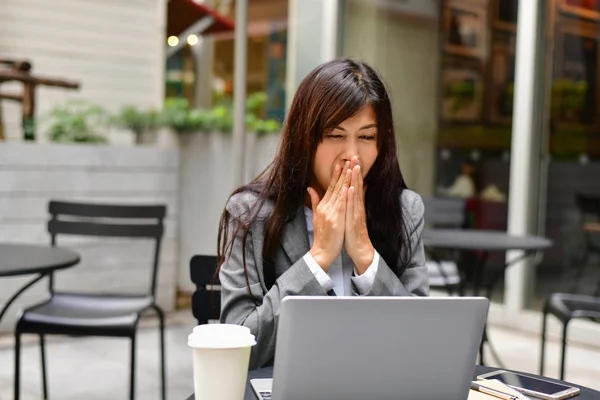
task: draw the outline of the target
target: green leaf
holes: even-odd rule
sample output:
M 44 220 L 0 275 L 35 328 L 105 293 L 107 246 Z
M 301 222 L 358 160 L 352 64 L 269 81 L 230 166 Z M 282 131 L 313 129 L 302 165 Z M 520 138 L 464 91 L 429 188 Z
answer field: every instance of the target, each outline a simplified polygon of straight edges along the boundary
M 50 140 L 55 142 L 106 143 L 106 138 L 99 134 L 97 130 L 106 123 L 106 113 L 103 108 L 89 101 L 83 100 L 73 100 L 63 103 L 57 104 L 41 119 L 47 126 L 46 130 Z
M 115 125 L 129 129 L 137 134 L 139 134 L 156 129 L 159 124 L 156 112 L 153 110 L 142 110 L 130 105 L 122 108 L 118 114 L 112 118 L 111 122 Z
M 263 110 L 268 98 L 267 94 L 264 92 L 257 92 L 252 94 L 247 98 L 246 103 L 246 112 L 252 114 L 258 118 L 262 117 Z
M 181 134 L 202 131 L 216 130 L 226 133 L 232 132 L 234 123 L 233 108 L 231 102 L 224 100 L 220 101 L 217 105 L 209 109 L 195 108 L 190 107 L 189 103 L 184 99 L 170 98 L 165 101 L 164 107 L 158 116 L 158 124 L 168 127 Z M 277 120 L 265 121 L 261 119 L 260 115 L 263 111 L 267 98 L 266 93 L 261 92 L 250 95 L 246 102 L 246 113 L 245 117 L 246 129 L 249 131 L 254 131 L 260 134 L 280 131 L 281 125 Z

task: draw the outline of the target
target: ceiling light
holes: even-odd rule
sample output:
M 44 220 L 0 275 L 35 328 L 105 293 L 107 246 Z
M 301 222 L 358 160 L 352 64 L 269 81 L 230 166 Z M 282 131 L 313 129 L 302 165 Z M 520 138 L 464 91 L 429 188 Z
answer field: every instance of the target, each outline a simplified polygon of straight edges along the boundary
M 179 38 L 176 36 L 170 36 L 169 38 L 168 36 L 167 42 L 170 47 L 174 47 L 178 45 L 179 41 Z
M 197 35 L 193 34 L 190 34 L 187 38 L 187 43 L 191 46 L 193 46 L 197 44 L 199 40 Z

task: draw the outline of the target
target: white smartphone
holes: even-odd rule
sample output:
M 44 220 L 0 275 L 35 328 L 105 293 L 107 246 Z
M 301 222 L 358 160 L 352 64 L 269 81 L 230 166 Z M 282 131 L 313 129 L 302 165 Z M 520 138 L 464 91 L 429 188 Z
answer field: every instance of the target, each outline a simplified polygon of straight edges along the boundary
M 531 396 L 549 400 L 561 400 L 575 396 L 580 393 L 580 389 L 575 387 L 569 386 L 565 384 L 557 383 L 544 379 L 531 377 L 512 372 L 501 370 L 497 370 L 477 377 L 478 380 L 496 379 L 520 392 Z

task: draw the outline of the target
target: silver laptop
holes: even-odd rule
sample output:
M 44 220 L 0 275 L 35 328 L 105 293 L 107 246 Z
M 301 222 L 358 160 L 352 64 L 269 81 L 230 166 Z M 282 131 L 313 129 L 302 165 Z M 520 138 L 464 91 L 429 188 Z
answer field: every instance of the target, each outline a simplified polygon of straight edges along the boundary
M 438 398 L 448 400 L 463 400 L 467 398 L 489 306 L 487 298 L 447 297 L 418 298 L 414 297 L 334 297 L 292 296 L 282 300 L 278 328 L 273 379 L 252 379 L 251 385 L 260 400 L 337 400 L 392 399 L 429 400 Z

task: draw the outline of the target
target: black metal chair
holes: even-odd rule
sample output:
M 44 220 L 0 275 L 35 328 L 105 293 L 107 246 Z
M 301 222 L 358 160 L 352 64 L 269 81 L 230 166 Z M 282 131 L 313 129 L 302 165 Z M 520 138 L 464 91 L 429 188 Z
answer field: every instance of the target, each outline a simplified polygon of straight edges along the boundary
M 218 265 L 216 256 L 204 255 L 194 255 L 190 261 L 190 274 L 192 282 L 196 285 L 196 290 L 192 295 L 192 312 L 194 316 L 198 321 L 198 324 L 206 324 L 211 320 L 219 320 L 221 303 L 220 294 L 220 283 L 217 272 Z
M 589 281 L 584 279 L 587 264 L 592 254 L 600 255 L 600 247 L 594 242 L 593 237 L 600 238 L 600 196 L 592 196 L 579 193 L 576 197 L 577 206 L 581 216 L 581 227 L 584 237 L 585 248 L 581 260 L 575 267 L 572 279 L 565 278 L 568 285 L 567 293 L 553 293 L 547 298 L 543 308 L 543 316 L 541 340 L 540 375 L 544 374 L 545 347 L 547 328 L 547 318 L 548 314 L 554 315 L 563 324 L 562 335 L 562 344 L 560 374 L 560 379 L 564 381 L 565 369 L 565 362 L 567 339 L 567 330 L 570 320 L 578 318 L 587 318 L 594 322 L 600 322 L 600 280 L 596 285 L 593 295 L 585 295 L 582 286 Z
M 163 220 L 166 214 L 166 207 L 162 205 L 106 205 L 51 201 L 49 205 L 50 220 L 48 226 L 52 246 L 56 245 L 56 238 L 58 234 L 106 237 L 120 237 L 153 239 L 155 243 L 151 282 L 151 286 L 148 294 L 137 295 L 127 294 L 87 294 L 58 292 L 54 290 L 53 275 L 49 277 L 49 299 L 24 310 L 15 328 L 15 365 L 14 400 L 20 400 L 20 356 L 22 334 L 37 334 L 40 338 L 43 396 L 48 400 L 48 394 L 45 359 L 45 335 L 55 334 L 81 336 L 125 337 L 131 339 L 130 389 L 130 399 L 134 400 L 135 386 L 135 355 L 137 322 L 143 312 L 152 309 L 157 313 L 160 325 L 160 345 L 162 392 L 162 400 L 166 398 L 165 358 L 164 343 L 164 312 L 155 302 L 157 275 L 161 241 L 164 231 Z
M 427 225 L 436 228 L 457 229 L 463 227 L 465 220 L 465 199 L 454 197 L 423 197 L 425 212 L 424 218 Z M 453 295 L 456 288 L 459 288 L 463 281 L 461 273 L 456 264 L 456 255 L 450 255 L 443 260 L 438 251 L 427 249 L 427 254 L 431 259 L 426 262 L 428 268 L 430 288 L 442 288 L 446 290 L 449 295 Z

